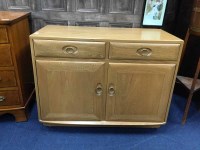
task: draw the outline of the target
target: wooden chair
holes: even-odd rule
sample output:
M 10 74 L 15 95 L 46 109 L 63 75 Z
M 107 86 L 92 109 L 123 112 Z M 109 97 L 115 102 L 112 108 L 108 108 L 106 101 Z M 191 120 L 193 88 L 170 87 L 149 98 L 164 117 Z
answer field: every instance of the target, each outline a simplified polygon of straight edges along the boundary
M 189 91 L 189 95 L 187 99 L 187 102 L 185 107 L 184 114 L 182 120 L 182 124 L 185 124 L 188 114 L 191 102 L 193 95 L 196 91 L 200 90 L 200 79 L 199 81 L 198 77 L 200 70 L 200 58 L 199 56 L 198 62 L 196 68 L 195 74 L 193 78 L 185 77 L 181 76 L 177 76 L 177 80 L 186 87 Z M 192 35 L 199 36 L 200 38 L 200 29 L 199 31 L 191 28 L 188 29 L 185 39 L 185 42 L 183 48 L 183 52 L 181 60 L 182 61 L 185 51 L 188 41 L 188 40 L 191 34 Z

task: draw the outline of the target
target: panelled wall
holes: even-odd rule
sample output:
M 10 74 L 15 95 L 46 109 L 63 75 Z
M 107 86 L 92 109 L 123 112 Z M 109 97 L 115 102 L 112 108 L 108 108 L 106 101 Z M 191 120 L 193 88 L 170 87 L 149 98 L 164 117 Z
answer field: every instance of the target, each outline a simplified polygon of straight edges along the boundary
M 143 7 L 145 0 L 0 0 L 0 10 L 23 11 L 32 11 L 32 27 L 34 31 L 48 24 L 74 25 L 81 26 L 97 26 L 120 27 L 140 27 L 142 16 L 143 11 Z M 169 24 L 173 22 L 175 18 L 176 14 L 177 0 L 168 0 L 168 6 L 166 14 L 165 24 L 171 28 Z

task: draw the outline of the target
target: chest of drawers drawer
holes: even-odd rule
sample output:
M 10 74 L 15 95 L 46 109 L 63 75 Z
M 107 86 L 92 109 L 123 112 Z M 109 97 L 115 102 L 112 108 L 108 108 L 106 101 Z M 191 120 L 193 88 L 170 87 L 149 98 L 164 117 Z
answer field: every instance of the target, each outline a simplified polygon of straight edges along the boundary
M 0 91 L 0 106 L 7 106 L 14 105 L 18 105 L 20 104 L 19 95 L 17 90 L 12 90 L 14 91 Z
M 15 75 L 14 71 L 0 71 L 0 88 L 7 87 L 12 87 L 16 86 L 16 82 Z
M 179 44 L 159 44 L 141 43 L 119 43 L 111 42 L 110 45 L 110 51 L 109 58 L 114 59 L 139 59 L 158 60 L 176 60 L 178 59 L 180 46 Z
M 8 38 L 7 31 L 5 27 L 0 27 L 0 43 L 8 43 Z
M 0 67 L 9 66 L 13 65 L 12 64 L 12 59 L 10 49 L 10 45 L 8 44 L 0 44 Z
M 39 56 L 56 57 L 60 57 L 79 58 L 105 58 L 105 42 L 92 42 L 74 41 L 65 41 L 47 40 L 34 40 L 34 42 L 35 56 Z

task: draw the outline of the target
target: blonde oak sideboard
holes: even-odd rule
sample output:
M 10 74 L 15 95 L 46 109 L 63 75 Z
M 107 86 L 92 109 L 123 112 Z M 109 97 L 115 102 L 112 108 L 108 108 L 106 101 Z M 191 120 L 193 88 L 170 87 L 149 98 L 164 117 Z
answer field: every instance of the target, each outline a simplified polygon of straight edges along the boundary
M 36 89 L 39 121 L 46 125 L 53 125 L 112 126 L 130 126 L 153 127 L 158 127 L 166 123 L 176 76 L 183 45 L 182 40 L 166 32 L 159 29 L 106 28 L 104 27 L 78 27 L 49 25 L 36 32 L 30 36 L 32 59 Z
M 14 115 L 16 121 L 18 122 L 27 120 L 27 109 L 29 104 L 33 97 L 34 89 L 33 73 L 32 68 L 30 47 L 29 36 L 30 35 L 28 17 L 31 13 L 21 12 L 0 11 L 0 115 L 10 114 Z

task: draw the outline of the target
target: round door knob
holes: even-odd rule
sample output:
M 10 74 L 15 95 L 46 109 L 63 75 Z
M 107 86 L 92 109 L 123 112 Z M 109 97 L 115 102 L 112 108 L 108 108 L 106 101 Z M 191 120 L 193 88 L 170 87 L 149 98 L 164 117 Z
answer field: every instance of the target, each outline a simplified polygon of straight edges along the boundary
M 115 94 L 115 89 L 113 84 L 110 84 L 108 90 L 109 97 L 110 96 L 114 96 Z
M 103 92 L 102 84 L 99 83 L 99 85 L 98 83 L 95 91 L 97 96 L 101 96 Z

